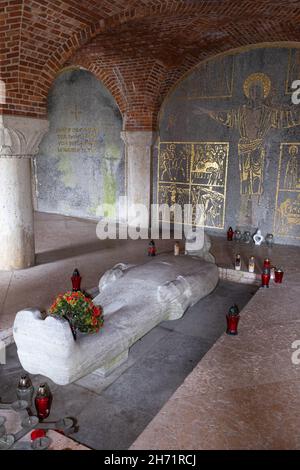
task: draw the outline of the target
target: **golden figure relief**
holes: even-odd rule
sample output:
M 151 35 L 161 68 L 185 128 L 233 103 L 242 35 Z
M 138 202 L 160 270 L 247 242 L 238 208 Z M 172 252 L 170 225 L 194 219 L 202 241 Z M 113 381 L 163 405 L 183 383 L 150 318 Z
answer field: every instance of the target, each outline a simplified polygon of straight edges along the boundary
M 271 129 L 284 129 L 294 127 L 300 125 L 300 118 L 296 110 L 284 109 L 280 109 L 269 105 L 266 101 L 271 89 L 271 83 L 270 79 L 266 74 L 260 73 L 253 73 L 246 78 L 243 88 L 245 94 L 248 99 L 248 103 L 228 111 L 212 111 L 202 108 L 198 108 L 197 113 L 201 114 L 205 113 L 218 122 L 229 128 L 238 130 L 240 136 L 238 144 L 238 149 L 240 180 L 241 208 L 240 209 L 240 224 L 251 224 L 256 221 L 251 220 L 251 215 L 252 201 L 259 204 L 260 198 L 264 190 L 264 176 L 266 149 L 265 146 L 265 139 Z
M 190 160 L 191 153 L 190 146 L 186 145 L 177 145 L 172 143 L 165 145 L 161 145 L 160 150 L 159 180 L 171 182 L 174 181 L 186 181 L 188 176 L 188 163 Z
M 158 202 L 161 204 L 167 204 L 169 205 L 178 204 L 182 206 L 189 203 L 189 186 L 183 185 L 170 184 L 160 183 L 158 190 L 159 195 Z
M 276 207 L 274 221 L 274 231 L 279 235 L 287 237 L 300 238 L 300 183 L 299 164 L 298 159 L 300 158 L 299 149 L 300 143 L 282 143 L 281 146 L 276 199 Z
M 298 146 L 294 145 L 290 145 L 292 146 L 289 146 L 289 155 L 290 157 L 287 163 L 285 172 L 284 183 L 284 189 L 289 189 L 291 190 L 300 189 L 299 169 L 298 160 Z
M 191 194 L 192 198 L 192 204 L 195 209 L 196 204 L 201 205 L 204 209 L 204 226 L 212 228 L 222 227 L 224 222 L 223 220 L 224 208 L 224 196 L 221 192 L 216 191 L 211 187 L 207 187 L 192 186 Z M 195 218 L 195 210 L 194 208 L 193 214 Z
M 266 74 L 257 72 L 259 73 L 254 73 L 248 76 L 246 80 L 244 81 L 243 88 L 245 94 L 247 98 L 250 98 L 250 89 L 252 85 L 258 82 L 260 82 L 262 86 L 263 90 L 263 97 L 265 98 L 269 95 L 271 88 L 271 83 L 270 79 Z
M 227 162 L 228 148 L 228 144 L 195 144 L 194 147 L 193 157 L 191 171 L 191 182 L 201 184 L 212 186 L 224 186 L 226 168 Z
M 229 148 L 229 144 L 222 142 L 205 142 L 173 143 L 161 142 L 159 149 L 158 180 L 158 199 L 159 204 L 167 204 L 172 205 L 176 203 L 182 205 L 191 203 L 193 207 L 193 224 L 195 221 L 196 209 L 196 204 L 201 204 L 204 208 L 204 223 L 206 227 L 224 228 L 225 206 L 225 196 Z M 172 162 L 173 158 L 180 156 L 177 163 Z
M 295 238 L 300 238 L 299 237 L 299 227 L 294 226 L 300 226 L 300 193 L 296 194 L 286 198 L 285 200 L 278 205 L 276 212 L 276 224 L 275 229 L 278 234 L 282 236 L 291 236 Z M 296 232 L 295 234 L 295 227 L 298 233 L 298 237 Z

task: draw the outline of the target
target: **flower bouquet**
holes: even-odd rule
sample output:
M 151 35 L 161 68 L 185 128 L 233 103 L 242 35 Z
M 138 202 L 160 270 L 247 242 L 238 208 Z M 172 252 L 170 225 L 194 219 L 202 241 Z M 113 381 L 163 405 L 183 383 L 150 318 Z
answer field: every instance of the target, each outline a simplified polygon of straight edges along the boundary
M 76 334 L 77 330 L 83 333 L 96 333 L 103 325 L 104 321 L 102 309 L 100 306 L 95 306 L 90 298 L 86 296 L 83 292 L 79 291 L 75 292 L 69 291 L 64 294 L 60 294 L 52 305 L 49 310 L 49 314 L 57 316 L 66 319 L 70 326 L 74 338 L 76 341 Z

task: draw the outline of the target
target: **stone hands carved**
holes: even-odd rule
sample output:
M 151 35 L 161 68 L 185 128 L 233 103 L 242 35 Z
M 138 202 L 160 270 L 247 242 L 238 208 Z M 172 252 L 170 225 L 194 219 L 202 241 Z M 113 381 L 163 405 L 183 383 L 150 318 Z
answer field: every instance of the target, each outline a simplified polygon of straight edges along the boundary
M 132 267 L 136 266 L 123 263 L 119 263 L 116 265 L 111 269 L 105 272 L 101 278 L 99 282 L 99 291 L 101 292 L 108 285 L 120 278 L 124 275 L 125 271 Z
M 180 318 L 188 308 L 207 295 L 216 287 L 218 280 L 218 269 L 215 264 L 194 256 L 176 256 L 169 254 L 156 257 L 142 265 L 136 266 L 120 264 L 105 273 L 100 281 L 101 293 L 94 299 L 94 303 L 103 307 L 105 321 L 104 326 L 98 334 L 82 336 L 74 343 L 69 325 L 64 321 L 51 317 L 42 320 L 40 312 L 35 310 L 23 310 L 17 314 L 13 331 L 20 361 L 25 370 L 34 374 L 43 374 L 58 384 L 68 384 L 91 372 L 103 376 L 107 375 L 128 358 L 129 348 L 139 339 L 162 321 Z

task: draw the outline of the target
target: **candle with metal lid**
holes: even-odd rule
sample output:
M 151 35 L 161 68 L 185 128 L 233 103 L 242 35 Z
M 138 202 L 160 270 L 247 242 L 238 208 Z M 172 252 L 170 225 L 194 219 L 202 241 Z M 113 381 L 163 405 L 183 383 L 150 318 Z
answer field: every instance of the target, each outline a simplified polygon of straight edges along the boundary
M 18 400 L 21 401 L 25 401 L 27 402 L 29 407 L 32 406 L 32 401 L 34 390 L 31 380 L 27 374 L 23 374 L 25 375 L 22 375 L 19 381 L 16 392 Z
M 49 387 L 47 383 L 42 383 L 44 384 L 40 384 L 35 400 L 35 404 L 37 412 L 37 415 L 40 420 L 46 419 L 49 416 L 51 408 L 52 402 L 52 394 Z

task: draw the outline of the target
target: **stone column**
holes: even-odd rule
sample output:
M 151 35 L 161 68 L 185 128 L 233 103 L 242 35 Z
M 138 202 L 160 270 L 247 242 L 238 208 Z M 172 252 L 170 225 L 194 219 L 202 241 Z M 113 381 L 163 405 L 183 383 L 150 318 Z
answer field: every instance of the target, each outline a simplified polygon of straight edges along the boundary
M 128 207 L 133 204 L 143 204 L 148 210 L 149 217 L 143 220 L 142 226 L 147 228 L 149 224 L 151 197 L 151 166 L 152 150 L 156 137 L 156 133 L 149 131 L 122 131 L 121 136 L 125 144 L 126 160 L 126 196 L 127 194 Z M 129 226 L 131 224 L 130 215 L 127 220 Z
M 44 119 L 36 119 L 24 117 L 0 115 L 0 122 L 0 270 L 9 270 L 26 268 L 32 266 L 35 260 L 34 234 L 31 171 L 31 163 L 30 159 L 36 155 L 40 143 L 49 126 L 48 121 Z

